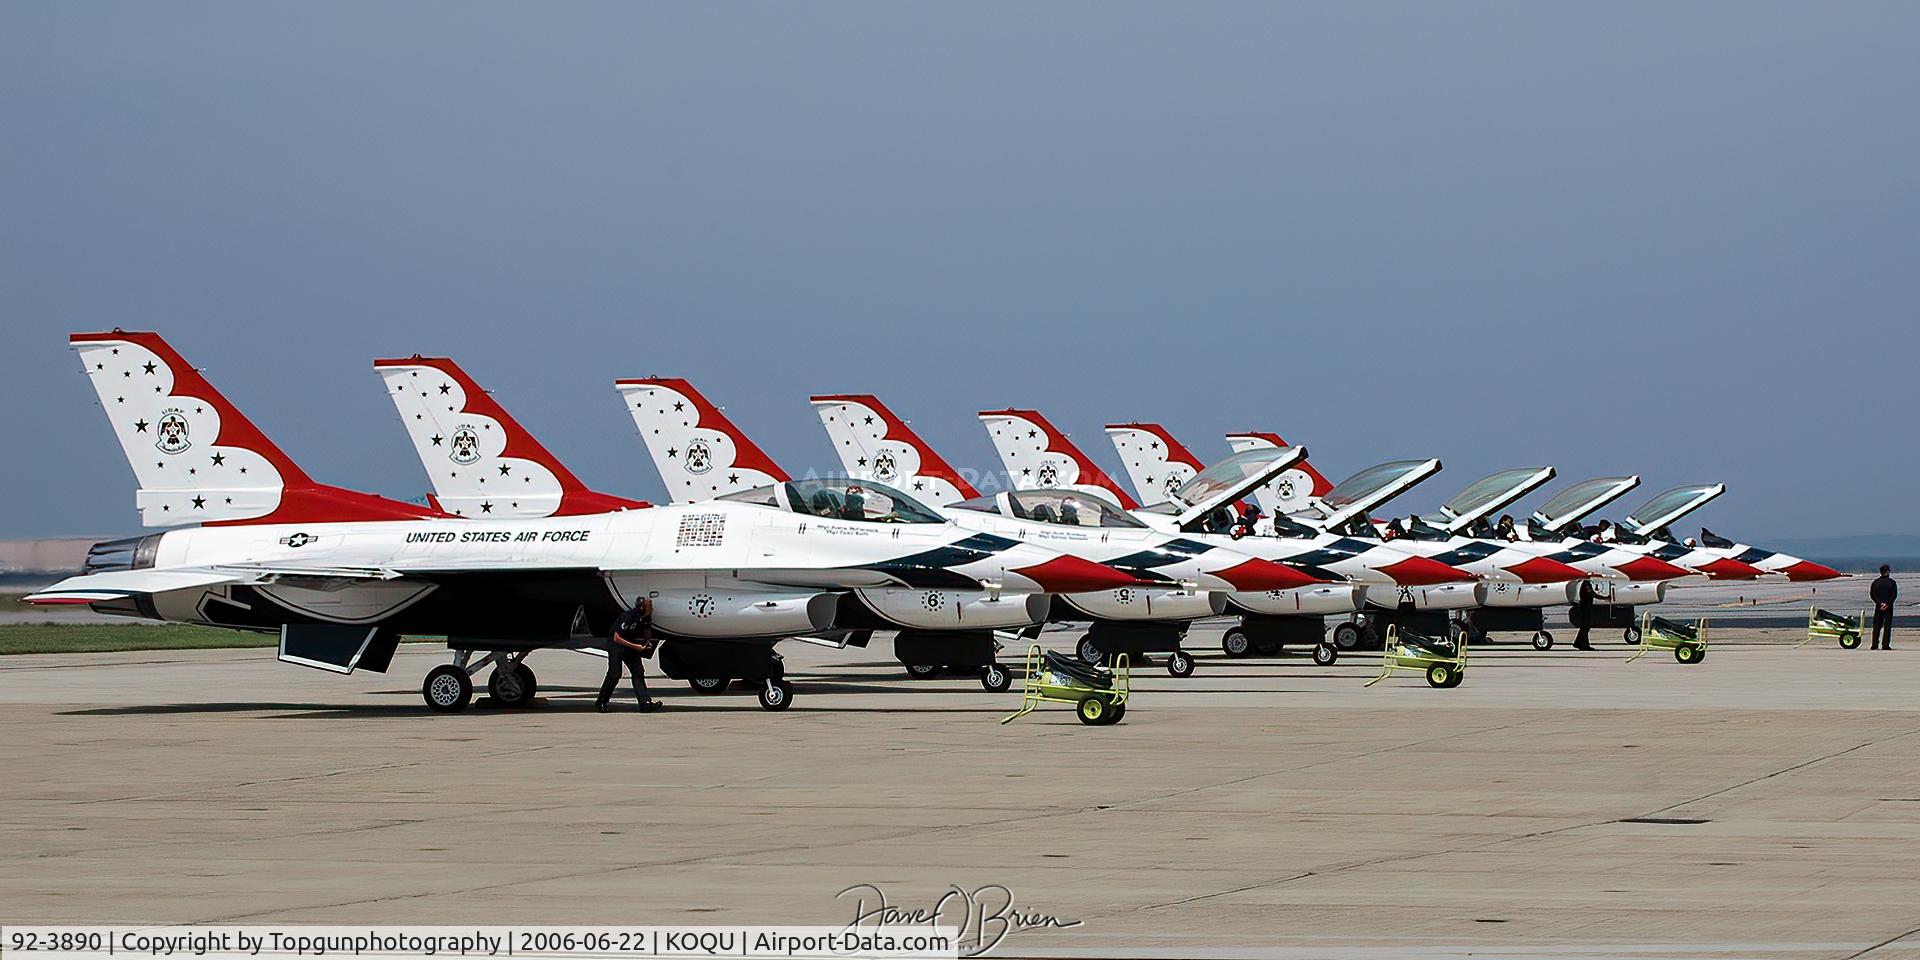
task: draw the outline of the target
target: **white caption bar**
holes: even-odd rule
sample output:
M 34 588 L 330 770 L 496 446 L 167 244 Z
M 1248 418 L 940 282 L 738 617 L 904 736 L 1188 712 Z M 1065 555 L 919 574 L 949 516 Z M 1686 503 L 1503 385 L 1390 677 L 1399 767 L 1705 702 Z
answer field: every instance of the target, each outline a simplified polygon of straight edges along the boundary
M 957 930 L 951 927 L 892 925 L 877 929 L 817 926 L 588 927 L 472 926 L 88 926 L 8 924 L 0 927 L 0 956 L 32 954 L 35 960 L 97 960 L 108 957 L 148 960 L 155 958 L 208 958 L 212 960 L 372 957 L 391 958 L 584 958 L 588 960 L 671 957 L 716 957 L 803 960 L 957 960 Z

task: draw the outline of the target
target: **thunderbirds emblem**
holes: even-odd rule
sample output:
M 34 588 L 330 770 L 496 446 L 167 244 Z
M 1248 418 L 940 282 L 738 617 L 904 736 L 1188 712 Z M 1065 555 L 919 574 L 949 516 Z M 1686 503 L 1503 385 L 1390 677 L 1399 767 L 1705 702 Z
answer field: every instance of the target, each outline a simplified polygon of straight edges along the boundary
M 158 422 L 157 438 L 154 446 L 162 452 L 171 455 L 182 453 L 192 445 L 189 439 L 189 423 L 181 410 L 169 408 L 163 411 Z
M 1040 486 L 1047 487 L 1052 487 L 1058 484 L 1058 471 L 1056 465 L 1050 462 L 1041 465 L 1037 473 L 1037 481 Z
M 477 435 L 470 426 L 460 426 L 454 433 L 451 439 L 449 457 L 453 462 L 463 465 L 472 464 L 480 458 Z
M 1165 493 L 1170 497 L 1176 494 L 1177 492 L 1184 484 L 1180 473 L 1176 472 L 1172 472 L 1165 478 L 1164 485 Z
M 893 454 L 882 452 L 875 456 L 873 474 L 875 479 L 885 482 L 894 479 L 897 473 L 897 464 Z
M 697 474 L 703 474 L 709 471 L 712 466 L 711 451 L 705 442 L 696 440 L 688 444 L 683 462 L 686 470 L 690 473 Z

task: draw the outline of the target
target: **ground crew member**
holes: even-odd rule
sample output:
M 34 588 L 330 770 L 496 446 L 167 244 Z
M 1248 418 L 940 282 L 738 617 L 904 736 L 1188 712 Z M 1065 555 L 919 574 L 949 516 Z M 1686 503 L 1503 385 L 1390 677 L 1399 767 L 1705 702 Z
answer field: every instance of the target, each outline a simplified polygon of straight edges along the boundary
M 1897 584 L 1890 575 L 1890 567 L 1884 564 L 1880 568 L 1880 576 L 1871 584 L 1870 597 L 1874 604 L 1874 615 L 1872 629 L 1872 649 L 1891 649 L 1891 636 L 1893 612 L 1893 605 L 1897 596 Z
M 1576 650 L 1590 651 L 1593 649 L 1589 641 L 1589 632 L 1593 617 L 1594 601 L 1594 591 L 1590 580 L 1583 579 L 1580 583 L 1577 602 L 1574 609 L 1578 616 L 1578 631 L 1573 645 Z
M 631 674 L 632 685 L 639 708 L 643 713 L 661 709 L 664 703 L 649 696 L 644 671 L 644 658 L 652 654 L 657 644 L 652 631 L 652 599 L 643 597 L 615 623 L 607 645 L 608 661 L 607 671 L 596 704 L 599 712 L 609 712 L 612 695 L 620 680 L 623 664 Z

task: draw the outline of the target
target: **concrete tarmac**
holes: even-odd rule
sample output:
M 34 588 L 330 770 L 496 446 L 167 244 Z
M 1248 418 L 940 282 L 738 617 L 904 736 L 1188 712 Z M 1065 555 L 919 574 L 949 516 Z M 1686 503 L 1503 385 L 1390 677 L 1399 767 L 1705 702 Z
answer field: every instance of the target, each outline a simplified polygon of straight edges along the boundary
M 1192 679 L 1143 666 L 1123 724 L 1084 728 L 1060 705 L 1001 726 L 1018 693 L 988 694 L 969 678 L 908 682 L 885 648 L 842 652 L 785 644 L 798 695 L 788 713 L 765 714 L 747 693 L 699 698 L 678 683 L 655 681 L 669 709 L 655 715 L 591 710 L 602 661 L 557 651 L 532 658 L 545 692 L 535 709 L 427 714 L 417 684 L 445 651 L 410 645 L 387 674 L 340 677 L 276 663 L 266 649 L 1 658 L 0 918 L 8 922 L 623 923 L 850 923 L 861 904 L 927 909 L 952 886 L 978 893 L 981 913 L 1000 916 L 998 884 L 1032 926 L 1006 933 L 990 956 L 1222 957 L 1920 957 L 1920 638 L 1897 634 L 1893 653 L 1793 645 L 1794 630 L 1729 629 L 1696 667 L 1657 652 L 1629 665 L 1630 648 L 1609 636 L 1595 653 L 1480 647 L 1461 688 L 1437 691 L 1410 673 L 1363 690 L 1378 657 L 1355 654 L 1326 669 L 1300 656 L 1230 661 L 1218 655 L 1218 627 L 1200 627 L 1188 645 L 1203 656 Z

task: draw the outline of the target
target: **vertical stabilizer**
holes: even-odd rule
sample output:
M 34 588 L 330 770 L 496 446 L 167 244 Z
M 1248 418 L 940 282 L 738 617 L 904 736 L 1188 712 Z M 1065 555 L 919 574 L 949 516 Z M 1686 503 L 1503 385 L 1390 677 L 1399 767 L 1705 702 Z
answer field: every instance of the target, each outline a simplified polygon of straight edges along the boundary
M 892 411 L 872 395 L 817 395 L 810 399 L 846 472 L 853 476 L 892 486 L 937 507 L 981 495 L 978 491 Z
M 994 411 L 984 411 L 979 414 L 1015 489 L 1066 487 L 1081 487 L 1102 491 L 1127 510 L 1137 508 L 1138 502 L 1037 411 L 1006 409 Z
M 676 502 L 696 502 L 790 479 L 768 456 L 686 380 L 677 378 L 619 379 L 615 384 L 668 490 Z
M 1106 430 L 1141 501 L 1149 504 L 1168 500 L 1187 482 L 1203 469 L 1204 465 L 1163 427 L 1157 424 L 1137 423 L 1109 424 Z
M 1316 500 L 1332 490 L 1334 485 L 1303 459 L 1257 491 L 1254 496 L 1261 508 L 1271 515 L 1291 514 L 1310 508 Z M 1235 453 L 1257 448 L 1282 448 L 1288 446 L 1276 433 L 1253 431 L 1229 434 L 1226 439 Z

